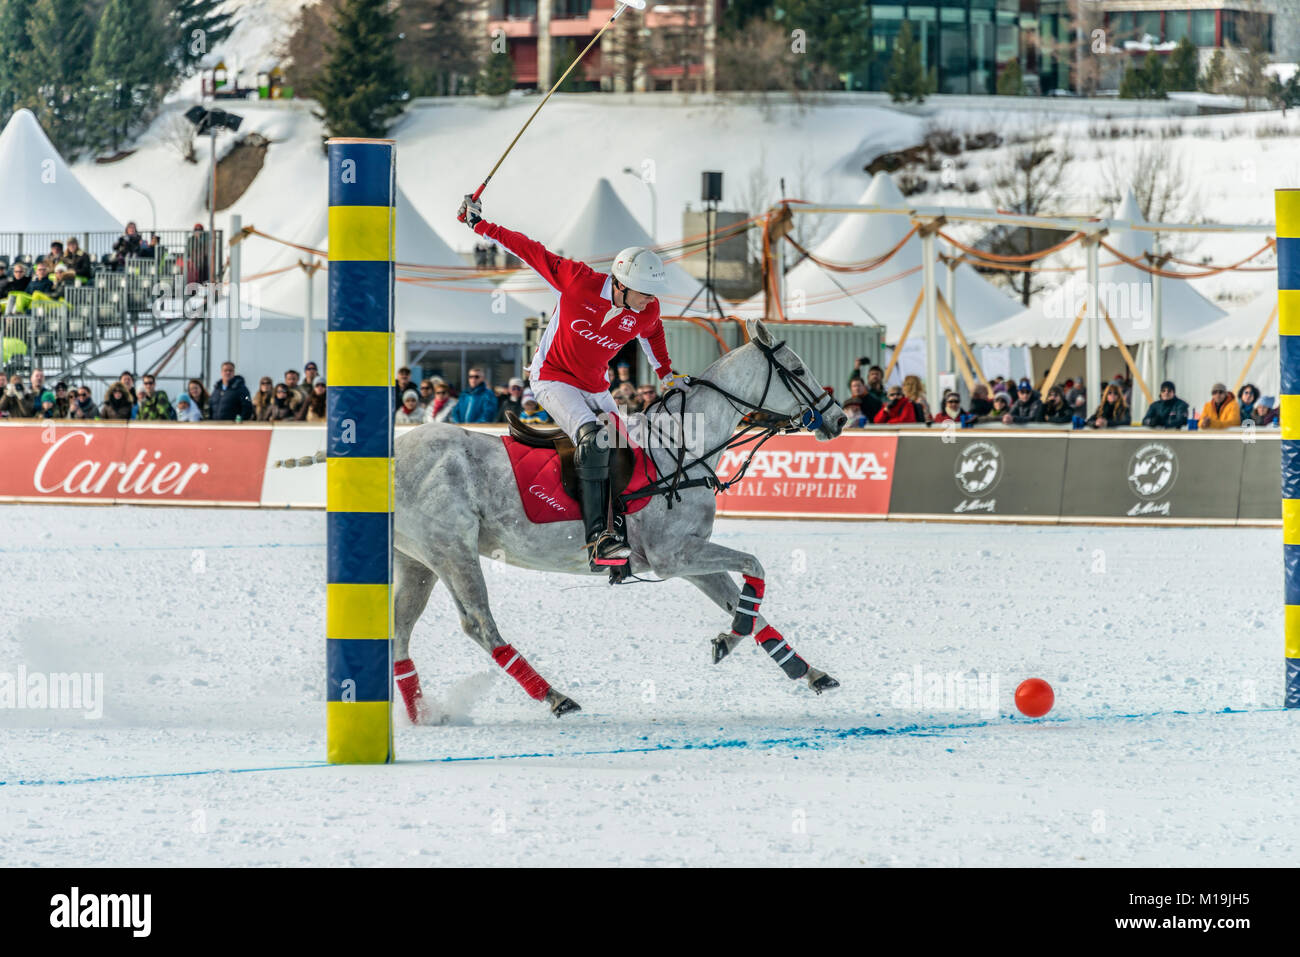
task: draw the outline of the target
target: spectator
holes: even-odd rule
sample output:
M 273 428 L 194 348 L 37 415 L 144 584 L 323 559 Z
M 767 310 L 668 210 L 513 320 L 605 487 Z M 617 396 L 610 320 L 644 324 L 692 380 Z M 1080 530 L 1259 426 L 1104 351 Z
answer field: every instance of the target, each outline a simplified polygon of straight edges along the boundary
M 952 391 L 946 391 L 940 411 L 934 416 L 934 423 L 953 421 L 960 424 L 967 413 L 962 410 L 959 393 Z
M 121 382 L 115 382 L 110 385 L 104 401 L 100 408 L 100 417 L 104 419 L 121 420 L 131 420 L 133 411 L 133 406 Z
M 57 266 L 64 260 L 64 246 L 62 242 L 56 241 L 52 241 L 50 245 L 50 250 L 48 254 L 40 260 L 46 263 L 50 271 L 53 272 L 57 270 Z
M 1053 386 L 1049 389 L 1047 398 L 1043 402 L 1043 422 L 1050 424 L 1071 424 L 1073 417 L 1073 413 L 1066 401 L 1064 392 L 1061 386 Z
M 973 390 L 968 414 L 979 417 L 991 414 L 993 407 L 993 403 L 989 393 L 989 387 L 981 382 L 975 386 Z
M 647 409 L 655 402 L 658 397 L 657 387 L 653 384 L 645 383 L 637 387 L 637 401 L 640 411 L 644 412 Z
M 290 403 L 295 414 L 299 411 L 300 407 L 310 396 L 311 392 L 307 387 L 300 384 L 298 371 L 290 369 L 284 372 L 284 383 L 289 392 Z
M 295 394 L 286 383 L 280 383 L 275 385 L 272 395 L 267 421 L 273 422 L 284 421 L 289 421 L 294 418 L 295 410 L 293 402 Z M 216 390 L 214 390 L 214 401 L 217 396 Z
M 522 379 L 516 377 L 510 379 L 508 385 L 508 394 L 500 401 L 500 409 L 497 421 L 506 422 L 506 413 L 511 412 L 517 417 L 522 416 L 522 403 L 523 383 Z
M 137 403 L 138 397 L 135 387 L 135 382 L 133 373 L 129 371 L 124 371 L 119 377 L 119 381 L 122 385 L 133 405 Z
M 196 379 L 190 379 L 187 385 L 187 394 L 190 400 L 191 410 L 189 415 L 198 417 L 187 419 L 187 421 L 199 421 L 210 417 L 210 396 L 200 380 Z
M 631 371 L 631 365 L 626 361 L 620 361 L 616 363 L 614 378 L 610 381 L 609 391 L 612 393 L 618 388 L 625 383 L 632 387 L 635 393 L 635 383 L 632 378 Z
M 542 409 L 531 390 L 524 390 L 521 401 L 523 412 L 521 419 L 525 424 L 536 426 L 553 424 L 548 412 Z
M 36 418 L 52 419 L 57 417 L 57 401 L 54 391 L 45 391 L 40 397 L 40 404 L 36 411 Z
M 1261 427 L 1278 424 L 1278 411 L 1276 401 L 1272 396 L 1261 396 L 1254 408 L 1252 417 L 1257 426 Z
M 1017 386 L 1017 398 L 1010 406 L 1008 414 L 1004 419 L 1004 424 L 1016 424 L 1020 425 L 1032 423 L 1042 422 L 1044 417 L 1043 404 L 1028 380 L 1024 380 Z
M 39 411 L 39 397 L 46 389 L 45 374 L 43 370 L 38 368 L 31 372 L 29 386 L 29 392 L 35 406 L 33 414 Z
M 303 384 L 308 390 L 308 398 L 314 390 L 314 383 L 319 375 L 317 364 L 313 361 L 309 361 L 304 365 L 303 378 Z
M 87 386 L 81 385 L 76 390 L 69 405 L 68 418 L 86 420 L 94 420 L 99 418 L 98 409 L 91 396 L 91 392 Z
M 916 422 L 929 422 L 932 418 L 924 392 L 924 388 L 919 376 L 909 375 L 904 378 L 902 385 L 903 394 L 916 406 Z
M 877 414 L 873 420 L 874 424 L 891 424 L 914 423 L 918 421 L 916 404 L 906 397 L 901 386 L 891 386 L 887 393 L 886 403 Z
M 93 274 L 89 255 L 81 250 L 76 236 L 70 237 L 67 241 L 63 260 L 72 271 L 75 277 L 86 280 L 90 280 Z
M 207 232 L 201 223 L 195 223 L 186 243 L 186 257 L 187 261 L 186 274 L 188 283 L 207 283 L 209 275 L 212 251 L 209 247 Z
M 171 404 L 165 391 L 155 390 L 155 380 L 152 375 L 146 374 L 142 377 L 140 391 L 137 398 L 138 410 L 137 415 L 139 419 L 148 421 L 165 420 L 172 421 L 177 419 L 176 413 Z
M 124 234 L 115 242 L 112 253 L 113 269 L 122 269 L 125 265 L 125 258 L 137 256 L 141 241 L 135 222 L 127 222 Z
M 1142 425 L 1149 428 L 1180 429 L 1186 426 L 1189 414 L 1189 407 L 1187 403 L 1176 396 L 1175 383 L 1167 380 L 1161 384 L 1159 394 L 1160 398 L 1151 404 L 1142 421 Z
M 861 400 L 855 398 L 851 398 L 846 400 L 842 408 L 848 418 L 843 428 L 862 428 L 869 421 L 864 414 Z M 862 382 L 859 378 L 852 382 Z
M 423 420 L 424 410 L 420 408 L 418 392 L 413 389 L 408 389 L 402 397 L 402 404 L 395 413 L 394 423 L 399 425 L 414 424 L 420 424 Z
M 419 399 L 422 409 L 426 408 L 433 401 L 435 382 L 433 378 L 427 378 L 422 381 L 419 386 Z
M 56 418 L 67 418 L 69 414 L 70 399 L 67 381 L 59 381 L 55 387 L 56 405 L 57 407 Z
M 0 298 L 6 298 L 11 293 L 27 292 L 31 279 L 25 263 L 21 262 L 15 262 L 12 267 L 12 277 L 6 281 L 0 283 Z
M 1221 383 L 1214 383 L 1211 392 L 1211 399 L 1204 404 L 1198 427 L 1202 429 L 1228 428 L 1240 425 L 1241 419 L 1238 403 L 1232 393 Z
M 1239 417 L 1243 423 L 1250 418 L 1253 422 L 1253 409 L 1260 396 L 1258 388 L 1250 382 L 1242 387 L 1238 397 Z
M 253 413 L 251 397 L 242 377 L 236 374 L 233 363 L 226 361 L 221 365 L 221 378 L 214 386 L 209 401 L 209 415 L 213 421 L 244 421 L 252 419 Z
M 178 421 L 185 422 L 197 422 L 202 420 L 202 414 L 197 404 L 196 400 L 192 400 L 188 393 L 183 395 L 176 404 L 177 416 Z
M 299 418 L 309 422 L 322 422 L 327 420 L 327 385 L 324 379 L 317 377 L 312 384 L 312 395 L 303 405 L 299 411 Z
M 395 389 L 396 403 L 394 409 L 400 408 L 402 404 L 404 394 L 410 388 L 411 374 L 409 367 L 404 366 L 398 369 Z M 494 406 L 494 415 L 493 419 L 488 421 L 495 421 L 495 404 Z
M 75 285 L 75 277 L 69 266 L 63 262 L 59 262 L 54 268 L 52 297 L 58 299 L 64 299 L 68 289 Z
M 975 418 L 975 423 L 1003 423 L 1009 415 L 1011 403 L 1007 393 L 1003 390 L 994 393 L 990 410 L 987 414 Z
M 449 386 L 439 378 L 435 383 L 433 400 L 426 408 L 426 420 L 430 422 L 451 421 L 451 416 L 459 401 L 450 395 Z
M 458 398 L 456 405 L 447 420 L 456 423 L 491 423 L 497 420 L 497 398 L 484 381 L 483 370 L 479 367 L 472 367 L 468 373 L 469 387 Z
M 258 389 L 252 398 L 252 402 L 254 410 L 254 420 L 259 421 L 270 421 L 270 408 L 274 396 L 273 381 L 270 376 L 262 376 L 259 381 Z
M 27 285 L 26 292 L 31 295 L 42 293 L 54 299 L 55 283 L 49 276 L 49 266 L 43 260 L 37 262 L 35 266 L 35 278 Z
M 0 417 L 15 418 L 28 418 L 32 416 L 35 402 L 24 387 L 21 375 L 15 374 L 7 384 L 3 397 L 0 397 Z
M 1128 405 L 1124 400 L 1122 387 L 1119 383 L 1113 382 L 1106 386 L 1101 403 L 1090 418 L 1090 425 L 1095 428 L 1103 428 L 1125 426 L 1131 424 L 1131 417 Z
M 625 381 L 618 384 L 612 392 L 612 396 L 618 408 L 626 415 L 640 410 L 637 404 L 635 387 L 631 381 Z
M 857 399 L 862 414 L 868 421 L 872 421 L 882 405 L 881 400 L 869 392 L 866 382 L 859 378 L 854 378 L 849 382 L 850 394 L 850 400 Z

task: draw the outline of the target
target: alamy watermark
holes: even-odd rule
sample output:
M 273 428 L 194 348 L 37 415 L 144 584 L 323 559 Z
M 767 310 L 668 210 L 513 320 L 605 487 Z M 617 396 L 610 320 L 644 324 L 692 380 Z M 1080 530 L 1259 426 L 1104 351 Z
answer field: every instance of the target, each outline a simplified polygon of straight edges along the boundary
M 81 711 L 86 720 L 97 720 L 103 716 L 103 673 L 29 672 L 24 665 L 19 667 L 16 673 L 0 672 L 0 710 L 62 710 Z
M 996 717 L 999 713 L 999 682 L 998 675 L 972 671 L 943 673 L 924 670 L 918 663 L 909 673 L 899 673 L 893 676 L 894 691 L 891 697 L 891 706 L 899 710 L 914 711 L 918 710 L 955 712 L 972 711 L 987 717 Z

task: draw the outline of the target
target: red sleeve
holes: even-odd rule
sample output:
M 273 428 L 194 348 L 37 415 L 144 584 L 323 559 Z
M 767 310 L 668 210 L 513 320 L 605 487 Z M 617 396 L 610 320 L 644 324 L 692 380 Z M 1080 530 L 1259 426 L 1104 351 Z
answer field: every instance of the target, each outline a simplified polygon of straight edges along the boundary
M 889 406 L 885 405 L 879 410 L 873 418 L 873 422 L 877 424 L 885 424 L 889 422 Z
M 648 347 L 647 352 L 656 366 L 656 375 L 661 379 L 671 371 L 671 363 L 666 344 L 666 338 L 661 319 L 656 315 L 653 322 L 645 333 L 640 336 L 644 347 Z
M 578 279 L 593 271 L 583 263 L 561 257 L 553 253 L 540 243 L 521 233 L 481 220 L 473 229 L 478 234 L 497 242 L 520 259 L 543 278 L 556 292 L 562 292 Z

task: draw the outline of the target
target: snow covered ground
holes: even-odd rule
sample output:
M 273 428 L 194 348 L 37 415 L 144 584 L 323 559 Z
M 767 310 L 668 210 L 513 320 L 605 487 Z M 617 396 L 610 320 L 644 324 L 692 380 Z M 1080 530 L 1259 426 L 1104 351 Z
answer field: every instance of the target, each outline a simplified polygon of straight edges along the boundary
M 502 632 L 585 710 L 559 721 L 522 694 L 459 629 L 444 590 L 436 590 L 412 647 L 427 689 L 459 715 L 451 727 L 398 727 L 394 767 L 323 766 L 324 524 L 321 513 L 6 506 L 0 560 L 0 672 L 102 674 L 102 718 L 67 710 L 0 709 L 0 859 L 8 865 L 485 865 L 489 864 L 1088 865 L 1294 864 L 1300 844 L 1294 786 L 1296 716 L 1280 711 L 1282 668 L 1281 546 L 1279 530 L 1005 527 L 722 521 L 718 540 L 757 551 L 769 571 L 766 611 L 808 661 L 836 675 L 844 687 L 818 698 L 748 646 L 713 667 L 707 643 L 727 619 L 686 583 L 623 587 L 490 565 L 488 578 Z M 1045 677 L 1057 690 L 1057 708 L 1041 722 L 1011 715 L 1014 685 L 1027 676 Z M 996 684 L 995 709 L 959 708 L 929 683 L 951 676 L 972 698 Z

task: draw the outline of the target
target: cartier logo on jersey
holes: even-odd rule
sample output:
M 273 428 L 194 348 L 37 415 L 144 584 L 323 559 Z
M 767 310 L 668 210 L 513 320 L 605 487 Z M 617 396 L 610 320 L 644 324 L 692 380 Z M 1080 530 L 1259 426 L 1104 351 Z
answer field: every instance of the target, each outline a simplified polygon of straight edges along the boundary
M 570 327 L 578 336 L 609 349 L 620 349 L 623 343 L 604 335 L 592 329 L 589 320 L 581 319 L 572 322 Z

